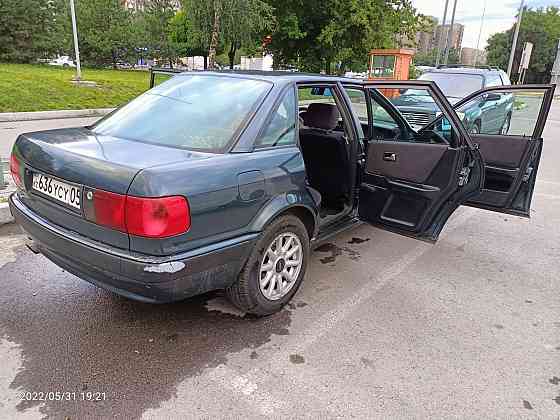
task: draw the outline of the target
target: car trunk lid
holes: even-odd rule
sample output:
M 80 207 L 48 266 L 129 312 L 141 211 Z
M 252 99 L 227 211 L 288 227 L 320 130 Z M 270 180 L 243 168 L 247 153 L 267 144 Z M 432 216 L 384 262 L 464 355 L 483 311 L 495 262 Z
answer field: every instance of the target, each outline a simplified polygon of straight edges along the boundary
M 17 140 L 13 152 L 20 162 L 24 176 L 25 192 L 20 195 L 24 204 L 40 215 L 61 226 L 93 239 L 125 249 L 129 248 L 128 234 L 104 227 L 86 220 L 83 215 L 83 208 L 72 207 L 38 192 L 32 187 L 34 174 L 42 174 L 72 186 L 94 188 L 125 195 L 136 174 L 143 169 L 182 161 L 204 159 L 213 155 L 176 148 L 156 145 L 138 141 L 95 134 L 87 128 L 83 127 L 22 134 Z

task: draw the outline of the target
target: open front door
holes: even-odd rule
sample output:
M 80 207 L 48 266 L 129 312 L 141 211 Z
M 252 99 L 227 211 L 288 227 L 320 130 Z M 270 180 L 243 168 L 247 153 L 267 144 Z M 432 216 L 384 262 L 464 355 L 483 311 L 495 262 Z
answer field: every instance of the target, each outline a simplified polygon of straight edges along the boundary
M 359 162 L 361 177 L 359 184 L 359 215 L 361 219 L 380 227 L 401 234 L 430 241 L 435 241 L 449 217 L 458 206 L 480 193 L 483 181 L 483 163 L 478 151 L 470 142 L 468 133 L 450 104 L 433 82 L 417 81 L 400 82 L 365 82 L 369 103 L 369 129 L 364 143 L 365 157 Z
M 467 202 L 469 205 L 494 211 L 508 213 L 526 217 L 530 217 L 530 207 L 543 145 L 542 133 L 545 125 L 554 92 L 554 85 L 529 85 L 527 86 L 507 86 L 488 88 L 471 95 L 455 105 L 456 112 L 469 132 L 472 142 L 477 145 L 484 160 L 485 180 L 481 193 Z

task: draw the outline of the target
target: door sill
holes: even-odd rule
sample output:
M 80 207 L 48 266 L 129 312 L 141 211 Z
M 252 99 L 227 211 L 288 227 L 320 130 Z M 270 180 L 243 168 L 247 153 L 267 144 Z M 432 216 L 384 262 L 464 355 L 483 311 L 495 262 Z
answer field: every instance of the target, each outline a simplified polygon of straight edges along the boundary
M 326 230 L 322 232 L 317 236 L 313 238 L 310 242 L 310 246 L 312 250 L 315 249 L 324 243 L 329 239 L 343 232 L 357 227 L 363 224 L 364 222 L 354 216 L 350 215 L 350 216 L 345 217 L 337 223 L 332 225 Z

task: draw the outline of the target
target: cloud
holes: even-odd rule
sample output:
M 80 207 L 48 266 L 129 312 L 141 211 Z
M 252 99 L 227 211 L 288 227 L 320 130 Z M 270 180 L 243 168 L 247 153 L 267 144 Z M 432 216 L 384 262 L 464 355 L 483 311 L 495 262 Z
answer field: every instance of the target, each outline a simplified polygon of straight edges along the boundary
M 470 22 L 480 23 L 481 19 L 481 18 L 480 14 L 479 16 L 465 16 L 457 18 L 455 19 L 460 23 L 472 23 Z M 491 15 L 486 14 L 484 19 L 485 21 L 500 20 L 504 20 L 504 16 L 499 14 L 489 14 Z M 509 16 L 508 18 L 505 19 L 509 19 Z
M 527 0 L 529 1 L 525 1 L 525 6 L 533 9 L 542 8 L 549 6 L 559 7 L 560 9 L 560 0 Z M 518 2 L 511 2 L 506 4 L 506 7 L 510 7 L 519 8 L 520 2 L 521 1 L 516 1 Z

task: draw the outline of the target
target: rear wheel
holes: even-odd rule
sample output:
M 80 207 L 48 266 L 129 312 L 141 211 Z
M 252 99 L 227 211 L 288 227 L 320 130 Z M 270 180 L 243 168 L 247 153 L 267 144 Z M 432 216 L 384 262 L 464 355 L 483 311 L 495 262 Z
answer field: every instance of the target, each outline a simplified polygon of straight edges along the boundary
M 271 223 L 263 233 L 255 246 L 236 283 L 226 289 L 227 296 L 234 305 L 248 313 L 260 316 L 269 315 L 279 311 L 293 296 L 297 291 L 303 280 L 309 255 L 309 240 L 307 230 L 299 218 L 290 215 L 281 217 Z

